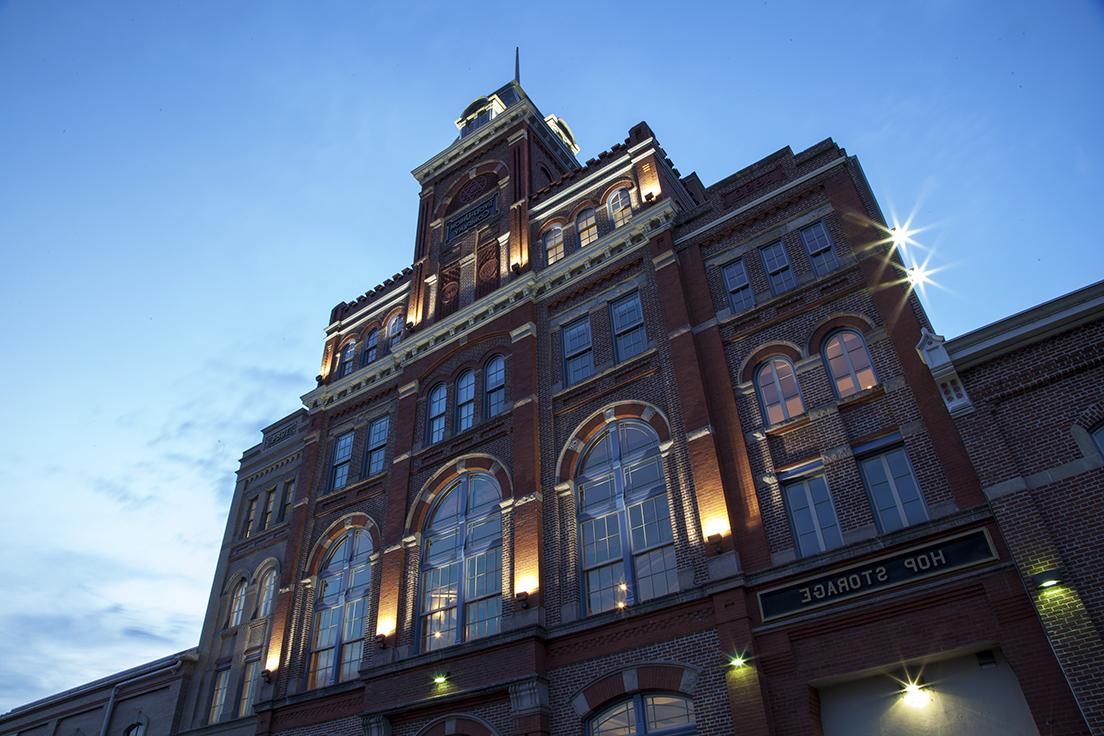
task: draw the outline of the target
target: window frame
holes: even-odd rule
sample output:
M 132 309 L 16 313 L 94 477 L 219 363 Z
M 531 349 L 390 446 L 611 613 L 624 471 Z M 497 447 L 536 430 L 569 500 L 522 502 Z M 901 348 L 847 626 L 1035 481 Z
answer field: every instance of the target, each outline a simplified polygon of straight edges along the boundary
M 563 259 L 566 255 L 562 226 L 558 225 L 553 225 L 544 232 L 541 237 L 541 243 L 546 265 L 550 266 Z M 557 253 L 553 258 L 553 252 Z
M 349 430 L 338 435 L 334 439 L 330 471 L 330 491 L 335 492 L 345 488 L 350 484 L 352 458 L 355 441 L 355 430 Z M 340 486 L 337 484 L 340 470 L 344 470 Z M 347 454 L 343 447 L 343 442 L 348 439 L 348 447 Z
M 627 696 L 607 703 L 587 720 L 585 732 L 587 736 L 596 736 L 600 718 L 630 702 L 634 714 L 634 722 L 632 736 L 690 736 L 697 733 L 696 713 L 693 698 L 682 693 L 669 691 L 639 691 Z M 646 700 L 655 697 L 671 697 L 687 702 L 691 720 L 690 724 L 679 724 L 665 728 L 651 729 L 649 725 Z
M 384 414 L 371 420 L 368 425 L 365 455 L 365 477 L 371 477 L 385 471 L 386 451 L 389 439 L 390 429 L 390 414 Z M 377 436 L 377 428 L 383 424 L 382 438 Z M 379 466 L 376 470 L 377 458 Z
M 275 486 L 266 491 L 266 493 L 259 524 L 261 531 L 268 530 L 273 522 L 273 514 L 276 490 Z
M 797 281 L 784 242 L 780 239 L 759 247 L 759 251 L 764 269 L 767 275 L 772 293 L 776 296 L 791 291 L 797 287 Z M 782 260 L 773 266 L 768 258 L 768 252 L 780 254 Z
M 260 659 L 253 659 L 245 662 L 243 667 L 242 678 L 242 683 L 237 712 L 237 717 L 242 718 L 251 715 L 253 703 L 256 693 L 256 680 L 258 679 L 260 671 Z
M 821 466 L 801 474 L 782 478 L 782 495 L 794 541 L 795 551 L 800 558 L 808 558 L 843 546 L 842 529 L 831 490 Z M 797 523 L 795 509 L 790 497 L 790 492 L 793 488 L 802 490 L 805 505 L 804 510 L 810 518 L 816 538 L 817 547 L 815 551 L 806 552 L 802 547 Z M 828 509 L 831 514 L 833 523 L 827 526 L 822 526 L 811 486 L 814 481 L 821 481 L 828 500 Z M 829 545 L 825 537 L 825 531 L 834 526 L 838 537 L 838 543 Z
M 491 357 L 484 365 L 484 376 L 483 386 L 484 392 L 483 413 L 485 418 L 491 419 L 507 412 L 506 399 L 506 381 L 505 356 L 500 353 Z M 500 380 L 494 384 L 490 383 L 494 374 L 500 374 Z M 501 370 L 491 370 L 496 363 L 501 366 Z
M 376 575 L 375 564 L 377 555 L 370 533 L 364 527 L 352 527 L 335 539 L 316 575 L 318 584 L 312 592 L 307 659 L 307 690 L 313 690 L 354 679 L 363 659 L 367 636 L 367 626 L 370 619 L 369 601 Z M 331 613 L 333 641 L 323 647 L 318 646 L 319 625 L 325 613 Z M 316 656 L 325 651 L 332 652 L 327 680 L 319 683 Z M 355 669 L 351 676 L 344 677 L 346 647 L 360 644 L 360 654 L 353 660 Z M 360 620 L 360 637 L 348 637 L 346 630 L 349 625 L 350 606 L 355 610 L 359 603 L 361 607 L 359 616 L 351 620 Z M 326 582 L 337 579 L 341 585 L 332 599 L 328 599 L 329 589 Z M 339 550 L 344 554 L 340 565 L 331 571 L 330 565 Z M 356 547 L 358 536 L 367 544 L 367 550 L 359 553 Z M 367 578 L 358 585 L 351 585 L 363 571 Z
M 229 604 L 227 622 L 227 628 L 236 628 L 242 624 L 244 617 L 245 601 L 247 590 L 247 582 L 244 580 L 240 580 L 231 591 L 231 595 Z
M 367 333 L 365 340 L 365 345 L 362 351 L 362 356 L 361 360 L 362 366 L 366 366 L 378 359 L 379 355 L 379 328 L 374 328 Z
M 338 378 L 343 378 L 351 374 L 355 369 L 355 361 L 357 344 L 355 339 L 351 339 L 343 345 L 339 353 L 337 370 Z
M 258 500 L 258 496 L 255 495 L 248 499 L 242 522 L 241 529 L 239 535 L 239 539 L 249 539 L 253 533 L 253 529 L 256 519 L 256 512 Z
M 821 347 L 821 356 L 835 396 L 841 400 L 878 385 L 880 381 L 867 343 L 864 336 L 857 330 L 849 327 L 835 330 L 825 337 Z M 866 388 L 862 386 L 850 352 L 847 348 L 843 338 L 844 334 L 852 334 L 857 338 L 862 349 L 865 354 L 873 380 L 871 386 Z M 841 377 L 835 375 L 828 353 L 830 343 L 836 339 L 840 339 L 841 356 L 846 364 L 848 372 L 847 376 L 851 381 L 853 389 L 844 395 L 839 389 L 838 384 Z
M 387 346 L 389 351 L 393 351 L 401 343 L 404 324 L 403 325 L 404 314 L 397 314 L 390 319 L 387 324 Z
M 230 669 L 226 667 L 215 671 L 215 678 L 213 685 L 210 706 L 208 710 L 208 724 L 213 724 L 221 722 L 224 717 L 226 694 L 228 689 Z
M 257 611 L 256 618 L 265 618 L 271 615 L 276 593 L 276 571 L 273 567 L 264 572 L 259 581 L 258 586 Z
M 754 387 L 764 425 L 769 427 L 786 422 L 806 414 L 807 410 L 797 372 L 793 363 L 787 356 L 780 354 L 775 354 L 764 359 L 756 369 L 753 376 Z M 777 360 L 786 364 L 791 372 L 797 392 L 796 396 L 801 404 L 801 410 L 800 414 L 791 415 L 788 406 L 788 401 L 782 387 L 782 382 L 778 375 L 777 367 L 774 365 Z M 769 367 L 775 389 L 781 400 L 777 403 L 781 408 L 783 418 L 778 421 L 771 421 L 769 407 L 765 400 L 760 383 L 760 377 Z
M 586 207 L 575 217 L 575 225 L 578 243 L 580 248 L 586 247 L 599 239 L 599 233 L 596 209 L 593 207 Z M 584 219 L 589 219 L 589 223 L 585 223 Z
M 475 426 L 476 412 L 476 378 L 474 370 L 469 369 L 462 372 L 455 381 L 455 403 L 453 415 L 453 431 L 454 435 L 468 430 Z
M 897 443 L 880 447 L 856 458 L 872 513 L 878 528 L 882 534 L 887 534 L 930 521 L 931 517 L 926 499 L 915 470 L 904 444 Z M 901 525 L 893 528 L 888 528 L 878 507 L 873 488 L 866 469 L 867 464 L 880 459 L 883 474 L 887 481 Z M 923 513 L 923 518 L 915 521 L 909 521 L 897 483 L 897 479 L 893 476 L 888 457 L 898 451 L 905 462 Z
M 734 314 L 740 313 L 752 309 L 755 305 L 755 297 L 748 273 L 747 268 L 743 258 L 738 258 L 721 266 L 721 275 L 730 311 Z M 734 287 L 730 276 L 731 270 L 738 267 L 743 277 L 743 284 Z M 744 295 L 746 291 L 746 305 L 737 305 L 735 301 L 737 294 L 741 294 L 741 301 L 745 301 Z
M 648 350 L 649 342 L 645 322 L 642 302 L 639 291 L 635 291 L 610 302 L 608 306 L 616 360 L 619 364 Z M 617 307 L 635 299 L 638 318 L 629 325 L 618 325 L 617 314 Z M 638 332 L 642 336 L 642 341 L 635 352 L 627 352 L 626 346 L 622 343 Z
M 437 444 L 445 439 L 447 426 L 447 407 L 448 403 L 447 392 L 447 385 L 442 381 L 433 386 L 427 395 L 426 406 L 426 446 Z M 440 410 L 436 411 L 434 407 L 439 402 L 435 396 L 440 392 Z M 435 424 L 439 419 L 439 436 L 435 438 Z
M 465 472 L 448 484 L 445 490 L 438 495 L 425 519 L 417 586 L 415 635 L 419 653 L 426 653 L 501 633 L 503 611 L 501 600 L 505 589 L 502 582 L 504 541 L 501 506 L 502 489 L 496 477 L 484 471 Z M 428 572 L 447 569 L 453 564 L 459 567 L 455 598 L 452 605 L 427 611 L 424 602 Z M 469 563 L 497 549 L 498 553 L 498 569 L 497 590 L 469 599 L 467 588 Z M 470 639 L 467 632 L 468 606 L 477 602 L 493 600 L 497 596 L 499 600 L 497 630 Z M 455 609 L 453 639 L 434 646 L 428 646 L 429 620 L 435 613 Z M 470 514 L 470 499 L 472 479 L 477 477 L 488 480 L 498 492 L 499 501 L 489 506 L 482 513 Z M 445 498 L 452 493 L 461 493 L 460 508 L 453 524 L 434 530 L 430 525 Z M 433 541 L 448 538 L 455 533 L 454 553 L 448 560 L 431 556 Z M 468 537 L 471 530 L 492 520 L 497 520 L 498 532 L 494 537 L 469 542 Z
M 278 516 L 277 523 L 284 523 L 289 521 L 292 505 L 294 498 L 294 491 L 295 483 L 294 479 L 289 479 L 284 481 L 283 486 L 283 492 L 282 505 Z
M 675 545 L 675 523 L 672 512 L 672 499 L 667 477 L 666 461 L 658 435 L 649 423 L 637 418 L 626 418 L 608 422 L 586 444 L 580 453 L 580 464 L 573 477 L 576 506 L 576 532 L 577 536 L 580 606 L 583 617 L 597 615 L 626 606 L 678 592 L 678 563 Z M 618 601 L 610 608 L 594 611 L 590 607 L 589 572 L 618 565 L 618 558 L 612 557 L 589 564 L 586 559 L 585 526 L 615 516 L 620 548 L 620 577 Z M 668 547 L 674 557 L 675 588 L 663 594 L 642 598 L 636 566 L 636 559 Z M 644 505 L 661 497 L 665 499 L 669 539 L 649 544 L 639 549 L 633 549 L 632 534 L 634 528 L 631 510 L 640 507 L 642 516 Z M 654 437 L 655 443 L 624 454 L 621 447 L 621 429 L 625 426 L 635 427 Z M 634 471 L 645 468 L 653 461 L 658 465 L 659 480 L 648 488 L 629 490 L 626 478 Z M 607 436 L 609 459 L 599 473 L 586 474 L 585 464 L 592 449 Z M 611 483 L 609 500 L 587 508 L 585 490 L 596 481 Z
M 621 187 L 611 194 L 607 204 L 607 210 L 614 229 L 621 227 L 631 221 L 633 215 L 631 194 L 628 187 Z M 623 205 L 616 210 L 614 208 L 616 202 L 623 202 Z
M 824 276 L 838 269 L 840 265 L 839 259 L 834 249 L 834 241 L 828 229 L 822 219 L 805 227 L 800 229 L 801 237 L 814 272 L 819 277 Z M 813 233 L 818 229 L 820 233 Z
M 595 375 L 596 371 L 593 348 L 593 329 L 589 313 L 561 326 L 561 345 L 563 354 L 564 386 L 575 385 L 584 381 Z M 585 347 L 577 347 L 569 352 L 567 339 L 568 331 L 585 323 L 587 335 Z M 588 374 L 573 379 L 571 369 L 572 361 L 584 356 L 589 354 L 590 368 Z

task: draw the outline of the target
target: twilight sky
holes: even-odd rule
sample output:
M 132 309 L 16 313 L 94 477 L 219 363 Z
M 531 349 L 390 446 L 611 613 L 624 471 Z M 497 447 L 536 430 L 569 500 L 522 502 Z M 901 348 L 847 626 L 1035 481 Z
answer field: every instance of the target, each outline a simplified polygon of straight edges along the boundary
M 302 2 L 0 0 L 0 384 L 5 412 L 0 437 L 0 711 L 196 644 L 240 453 L 261 438 L 258 429 L 296 409 L 318 371 L 323 327 L 334 304 L 357 296 L 410 263 L 418 189 L 409 171 L 453 141 L 453 121 L 468 102 L 512 77 L 514 44 L 522 45 L 522 82 L 543 112 L 560 114 L 573 126 L 586 159 L 624 138 L 632 124 L 646 119 L 681 172 L 697 171 L 706 186 L 788 144 L 797 151 L 830 136 L 859 158 L 886 213 L 914 214 L 944 290 L 929 290 L 924 301 L 937 330 L 951 337 L 1104 277 L 1099 215 L 1104 197 L 1104 6 L 1099 2 L 982 2 L 754 3 L 438 3 Z

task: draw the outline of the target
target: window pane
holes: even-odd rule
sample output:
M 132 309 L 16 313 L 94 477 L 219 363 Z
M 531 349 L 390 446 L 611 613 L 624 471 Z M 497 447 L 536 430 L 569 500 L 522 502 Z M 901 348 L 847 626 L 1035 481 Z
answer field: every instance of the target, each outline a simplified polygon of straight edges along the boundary
M 659 457 L 654 458 L 629 468 L 625 472 L 625 478 L 626 492 L 638 492 L 650 490 L 663 485 L 664 479 Z
M 469 489 L 468 516 L 484 514 L 500 503 L 500 493 L 497 483 L 488 476 L 480 474 L 468 475 Z
M 674 696 L 659 695 L 645 697 L 645 708 L 648 730 L 655 730 L 682 725 L 690 725 L 695 723 L 692 702 L 686 699 Z
M 497 633 L 500 629 L 501 615 L 501 597 L 496 595 L 466 605 L 466 616 L 465 639 L 470 640 Z
M 622 557 L 621 541 L 618 520 L 618 515 L 616 513 L 582 523 L 584 554 L 584 566 L 591 566 Z
M 632 422 L 620 423 L 618 430 L 618 435 L 620 446 L 620 453 L 623 460 L 627 457 L 653 451 L 658 451 L 658 438 L 653 430 L 640 423 Z
M 742 311 L 754 306 L 754 298 L 743 261 L 739 260 L 724 266 L 723 275 L 726 289 L 729 293 L 730 307 L 735 312 Z
M 633 736 L 637 733 L 636 728 L 636 717 L 635 702 L 629 700 L 614 707 L 599 715 L 594 722 L 592 729 L 593 736 Z
M 385 449 L 381 447 L 370 452 L 368 462 L 368 475 L 375 475 L 382 472 L 384 469 Z
M 666 494 L 662 494 L 636 505 L 629 507 L 630 533 L 633 551 L 640 551 L 656 545 L 671 542 L 672 536 Z
M 588 208 L 579 215 L 576 221 L 576 227 L 578 235 L 580 247 L 588 245 L 598 239 L 598 233 L 596 219 L 596 214 L 594 208 Z
M 611 442 L 609 433 L 605 432 L 593 443 L 582 464 L 582 474 L 594 474 L 606 471 L 610 462 L 611 452 Z
M 618 563 L 587 571 L 586 576 L 587 598 L 587 611 L 592 614 L 614 609 L 619 601 L 624 601 L 625 594 L 620 588 L 623 582 L 623 567 Z
M 431 521 L 429 525 L 430 529 L 441 529 L 449 525 L 456 523 L 460 512 L 460 505 L 463 494 L 457 491 L 458 486 L 456 484 L 448 490 L 438 503 Z
M 249 715 L 252 711 L 253 693 L 259 665 L 259 661 L 251 661 L 246 664 L 243 676 L 243 682 L 240 702 L 238 712 L 239 717 L 243 717 Z
M 607 505 L 612 502 L 614 491 L 613 479 L 610 475 L 605 478 L 590 481 L 581 486 L 580 492 L 582 497 L 582 504 L 584 509 L 590 509 Z
M 615 302 L 611 305 L 611 309 L 613 326 L 615 331 L 621 331 L 641 323 L 643 319 L 639 297 L 638 295 L 634 294 L 629 297 Z
M 373 421 L 370 427 L 369 436 L 369 446 L 376 447 L 385 443 L 387 440 L 389 429 L 389 417 L 385 416 Z
M 474 400 L 475 392 L 475 380 L 474 373 L 469 371 L 463 374 L 457 381 L 457 402 L 464 402 Z
M 494 516 L 471 524 L 469 526 L 467 537 L 467 543 L 469 547 L 481 545 L 501 537 L 501 524 L 499 516 L 496 513 Z
M 501 589 L 501 548 L 497 548 L 472 557 L 467 560 L 467 570 L 465 588 L 465 597 L 470 600 L 500 593 Z
M 423 617 L 423 648 L 427 651 L 450 645 L 455 642 L 456 630 L 456 608 L 450 608 L 445 610 L 434 612 Z
M 347 460 L 351 457 L 353 441 L 353 433 L 349 432 L 339 436 L 335 444 L 334 458 L 335 462 L 341 462 Z
M 458 552 L 459 536 L 455 530 L 451 532 L 434 537 L 429 540 L 427 554 L 427 561 L 431 564 L 435 564 L 455 558 Z
M 635 556 L 635 569 L 637 580 L 639 600 L 646 600 L 664 595 L 678 590 L 676 560 L 673 546 L 669 545 Z
M 627 189 L 621 189 L 614 194 L 609 203 L 609 209 L 611 218 L 615 227 L 619 227 L 628 222 L 632 216 L 630 195 Z
M 558 227 L 554 227 L 549 232 L 545 234 L 543 241 L 546 254 L 546 263 L 551 264 L 561 259 L 564 255 L 564 247 L 562 229 Z
M 590 348 L 591 340 L 589 318 L 584 318 L 565 327 L 563 331 L 563 339 L 565 354 L 570 355 L 582 350 Z
M 363 652 L 364 640 L 358 640 L 342 646 L 341 666 L 339 678 L 342 682 L 357 678 L 360 664 L 363 657 Z
M 647 340 L 645 328 L 640 326 L 617 336 L 616 341 L 616 351 L 618 360 L 622 361 L 639 354 L 645 350 L 647 346 Z
M 310 668 L 309 687 L 314 688 L 321 687 L 327 685 L 332 681 L 334 669 L 334 649 L 327 649 L 321 651 L 315 652 L 312 656 Z
M 574 383 L 586 379 L 594 373 L 593 359 L 592 355 L 589 351 L 569 359 L 567 365 L 567 373 L 568 383 Z

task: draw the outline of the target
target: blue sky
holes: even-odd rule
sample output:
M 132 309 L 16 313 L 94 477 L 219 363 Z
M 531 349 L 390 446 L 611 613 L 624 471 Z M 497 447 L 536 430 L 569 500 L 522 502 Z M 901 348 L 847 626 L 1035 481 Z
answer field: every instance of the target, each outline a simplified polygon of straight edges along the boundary
M 1104 196 L 1104 6 L 1098 3 L 956 2 L 633 4 L 278 2 L 69 2 L 0 0 L 0 377 L 5 409 L 0 438 L 0 559 L 5 560 L 0 608 L 0 710 L 196 643 L 240 452 L 260 439 L 258 429 L 294 410 L 318 371 L 323 328 L 334 303 L 355 297 L 410 263 L 418 195 L 410 171 L 454 139 L 452 122 L 469 101 L 512 77 L 513 45 L 522 45 L 523 84 L 542 110 L 569 120 L 587 158 L 623 139 L 631 125 L 646 119 L 683 174 L 696 170 L 707 185 L 788 144 L 797 151 L 829 136 L 859 156 L 883 208 L 929 228 L 919 237 L 944 288 L 927 292 L 925 303 L 937 331 L 952 336 L 1104 277 L 1098 213 Z

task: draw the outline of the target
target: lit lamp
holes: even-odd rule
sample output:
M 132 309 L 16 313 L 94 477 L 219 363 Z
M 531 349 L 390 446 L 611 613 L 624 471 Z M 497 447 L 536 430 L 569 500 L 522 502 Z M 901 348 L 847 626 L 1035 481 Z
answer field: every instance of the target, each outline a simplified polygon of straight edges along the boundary
M 1036 588 L 1041 590 L 1053 587 L 1061 584 L 1064 580 L 1064 573 L 1059 568 L 1052 568 L 1032 575 L 1032 581 Z
M 524 610 L 529 608 L 529 595 L 528 591 L 523 590 L 516 593 L 515 600 L 519 608 Z
M 733 655 L 729 660 L 729 666 L 733 669 L 739 669 L 745 667 L 747 664 L 747 659 L 745 655 L 741 654 Z
M 927 705 L 931 699 L 931 695 L 925 683 L 919 678 L 912 680 L 908 680 L 901 691 L 903 702 L 910 707 L 917 708 Z
M 434 684 L 439 686 L 447 683 L 449 678 L 449 672 L 440 672 L 435 674 L 434 674 L 432 679 Z

